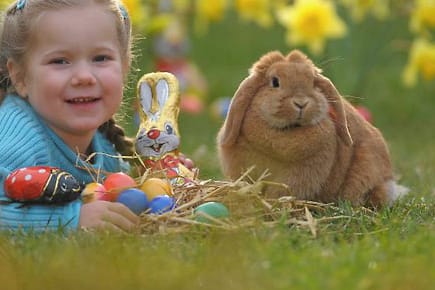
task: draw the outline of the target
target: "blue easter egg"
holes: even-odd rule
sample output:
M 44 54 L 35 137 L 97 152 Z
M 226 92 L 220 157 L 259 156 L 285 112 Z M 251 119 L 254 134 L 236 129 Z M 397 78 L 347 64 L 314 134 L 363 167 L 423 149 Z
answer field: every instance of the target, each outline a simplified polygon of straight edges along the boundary
M 133 212 L 138 215 L 143 212 L 148 208 L 149 203 L 147 197 L 144 192 L 136 188 L 132 188 L 125 190 L 120 193 L 116 201 L 121 203 L 125 205 Z
M 212 116 L 216 119 L 225 119 L 227 114 L 229 110 L 229 107 L 231 102 L 231 98 L 229 97 L 223 97 L 214 101 L 211 105 L 211 112 Z
M 175 202 L 173 198 L 167 195 L 159 195 L 152 199 L 150 203 L 149 202 L 150 213 L 159 214 L 163 214 L 161 213 L 167 212 L 173 209 L 175 205 Z
M 228 113 L 231 102 L 231 98 L 227 97 L 222 99 L 221 100 L 219 104 L 220 112 L 222 118 L 226 118 L 226 117 Z

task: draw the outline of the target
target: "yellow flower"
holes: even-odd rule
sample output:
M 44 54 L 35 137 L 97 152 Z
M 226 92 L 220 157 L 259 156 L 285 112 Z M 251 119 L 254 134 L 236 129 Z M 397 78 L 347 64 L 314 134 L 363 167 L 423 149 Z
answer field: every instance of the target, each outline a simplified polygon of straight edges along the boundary
M 377 19 L 382 20 L 388 16 L 389 12 L 389 0 L 342 0 L 343 5 L 349 9 L 350 9 L 352 17 L 356 22 L 362 21 L 367 14 L 373 14 Z
M 190 0 L 172 0 L 171 3 L 173 7 L 175 12 L 178 13 L 182 14 L 186 14 L 190 8 Z
M 240 15 L 242 19 L 255 22 L 261 26 L 265 27 L 269 27 L 272 23 L 271 6 L 271 0 L 235 0 L 235 7 Z
M 9 0 L 0 0 L 0 10 L 2 10 L 2 11 L 8 7 L 11 3 L 13 1 Z
M 141 0 L 122 0 L 122 2 L 126 8 L 129 14 L 133 27 L 141 30 L 145 29 L 149 20 L 149 13 L 147 8 L 144 4 L 143 5 Z
M 228 6 L 228 0 L 212 0 L 214 1 L 206 0 L 196 0 L 195 4 L 196 16 L 196 20 L 195 27 L 197 32 L 203 33 L 207 30 L 209 22 L 216 22 L 221 20 Z
M 419 72 L 420 72 L 424 79 L 427 80 L 435 79 L 435 43 L 430 43 L 427 39 L 420 38 L 415 40 L 411 48 L 407 65 L 406 66 L 402 75 L 405 85 L 410 86 L 414 86 L 417 82 L 417 76 Z
M 288 29 L 287 34 L 287 41 L 289 45 L 295 45 L 306 44 L 313 53 L 317 54 L 322 53 L 326 38 L 338 38 L 344 36 L 346 32 L 346 28 L 345 24 L 338 16 L 335 10 L 335 6 L 332 2 L 325 0 L 296 0 L 294 4 L 283 8 L 278 11 L 278 21 Z
M 417 0 L 416 5 L 412 11 L 411 15 L 410 26 L 411 31 L 418 33 L 423 33 L 427 31 L 427 29 L 435 28 L 435 0 Z

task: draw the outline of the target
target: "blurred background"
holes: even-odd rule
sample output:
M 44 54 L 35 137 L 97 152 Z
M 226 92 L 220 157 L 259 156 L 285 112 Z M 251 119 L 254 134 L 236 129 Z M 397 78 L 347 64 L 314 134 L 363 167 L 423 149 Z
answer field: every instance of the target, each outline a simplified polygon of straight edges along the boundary
M 252 65 L 262 55 L 271 50 L 278 50 L 285 54 L 296 48 L 307 54 L 335 84 L 341 93 L 358 108 L 365 117 L 383 132 L 389 144 L 397 177 L 419 194 L 434 195 L 435 155 L 435 80 L 435 0 L 396 1 L 384 0 L 345 0 L 337 1 L 315 0 L 294 1 L 276 0 L 156 0 L 152 1 L 130 0 L 124 2 L 133 20 L 136 39 L 136 60 L 127 93 L 126 111 L 123 115 L 129 135 L 135 136 L 137 128 L 133 119 L 136 82 L 143 73 L 164 70 L 173 72 L 179 79 L 181 86 L 181 112 L 179 118 L 181 141 L 181 151 L 193 159 L 200 170 L 200 178 L 222 179 L 216 152 L 216 134 L 224 119 L 229 100 Z
M 136 56 L 125 94 L 124 108 L 118 117 L 132 138 L 137 134 L 136 83 L 143 74 L 160 70 L 172 71 L 181 83 L 181 112 L 178 120 L 181 137 L 181 151 L 194 160 L 201 179 L 223 179 L 216 153 L 216 134 L 223 122 L 228 102 L 254 62 L 270 50 L 278 50 L 285 54 L 296 48 L 307 54 L 346 98 L 356 106 L 366 118 L 382 131 L 389 145 L 396 175 L 400 183 L 411 188 L 409 199 L 395 207 L 374 214 L 339 205 L 338 219 L 327 220 L 337 212 L 319 212 L 318 236 L 314 237 L 305 226 L 260 227 L 236 232 L 220 232 L 193 230 L 187 234 L 129 235 L 91 235 L 85 232 L 65 236 L 61 230 L 53 235 L 0 235 L 0 280 L 4 289 L 295 289 L 433 289 L 434 274 L 435 128 L 435 0 L 298 0 L 123 0 L 134 24 Z M 0 0 L 0 5 L 10 1 Z
M 365 117 L 383 132 L 390 146 L 397 177 L 416 192 L 426 195 L 435 195 L 434 177 L 435 171 L 435 0 L 302 0 L 296 1 L 276 0 L 123 0 L 132 20 L 135 37 L 135 59 L 126 92 L 124 109 L 119 117 L 131 137 L 135 136 L 138 127 L 136 97 L 136 83 L 143 74 L 154 71 L 170 71 L 178 77 L 181 87 L 181 112 L 178 120 L 181 134 L 181 151 L 193 159 L 200 170 L 200 179 L 222 179 L 216 152 L 216 135 L 224 119 L 229 100 L 242 80 L 246 77 L 252 64 L 268 51 L 278 50 L 285 54 L 296 47 L 307 54 L 335 84 L 339 91 L 358 108 Z M 10 1 L 0 1 L 3 6 Z

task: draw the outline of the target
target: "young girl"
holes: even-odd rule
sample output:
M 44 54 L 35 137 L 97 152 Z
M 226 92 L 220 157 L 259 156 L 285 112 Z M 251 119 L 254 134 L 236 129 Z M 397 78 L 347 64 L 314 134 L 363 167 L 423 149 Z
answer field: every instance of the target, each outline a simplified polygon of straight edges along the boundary
M 127 231 L 134 229 L 139 218 L 122 204 L 100 201 L 83 204 L 78 200 L 63 205 L 26 205 L 8 202 L 4 195 L 3 183 L 10 171 L 28 166 L 43 165 L 58 167 L 70 173 L 80 182 L 84 184 L 94 181 L 90 172 L 77 164 L 77 156 L 84 158 L 95 152 L 91 165 L 94 172 L 117 172 L 122 170 L 122 161 L 116 155 L 132 155 L 132 142 L 125 137 L 122 129 L 115 124 L 113 117 L 122 102 L 123 84 L 130 65 L 131 51 L 131 33 L 128 15 L 117 0 L 17 0 L 5 11 L 0 44 L 0 103 L 0 200 L 0 229 L 28 229 L 39 231 L 48 229 L 105 228 Z

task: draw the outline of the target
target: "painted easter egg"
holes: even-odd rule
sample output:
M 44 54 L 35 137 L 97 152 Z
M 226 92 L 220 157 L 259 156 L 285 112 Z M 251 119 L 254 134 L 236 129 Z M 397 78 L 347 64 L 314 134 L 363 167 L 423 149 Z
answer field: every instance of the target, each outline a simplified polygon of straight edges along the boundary
M 158 196 L 163 195 L 165 195 L 172 196 L 173 194 L 172 188 L 169 182 L 163 179 L 157 178 L 148 178 L 140 187 L 140 189 L 145 192 L 145 193 L 150 201 L 151 200 Z
M 86 185 L 81 194 L 82 202 L 87 203 L 94 201 L 99 200 L 111 201 L 111 196 L 107 193 L 107 189 L 105 188 L 103 184 L 97 182 L 93 182 Z
M 136 182 L 133 178 L 126 174 L 122 172 L 115 172 L 117 173 L 112 173 L 108 175 L 106 179 L 104 180 L 103 184 L 107 191 L 110 196 L 110 201 L 115 201 L 120 193 L 120 192 L 130 188 L 136 187 L 137 186 Z
M 161 195 L 152 199 L 150 203 L 149 204 L 150 213 L 157 214 L 161 214 L 169 211 L 173 209 L 175 205 L 175 200 L 171 197 L 167 195 Z
M 123 191 L 119 194 L 116 201 L 125 205 L 133 212 L 138 215 L 145 211 L 148 207 L 149 203 L 148 204 L 148 199 L 144 193 L 144 192 L 140 190 L 135 188 L 131 188 Z
M 371 123 L 373 123 L 373 118 L 371 113 L 368 108 L 364 107 L 366 106 L 359 105 L 355 105 L 354 107 L 363 118 L 367 121 Z
M 211 105 L 210 110 L 211 114 L 214 119 L 219 120 L 225 119 L 228 112 L 231 101 L 231 97 L 221 97 L 223 98 L 216 99 Z
M 198 114 L 202 112 L 204 108 L 204 104 L 202 100 L 196 96 L 195 95 L 183 94 L 180 101 L 180 110 L 189 113 L 194 114 Z
M 227 218 L 229 217 L 229 211 L 225 205 L 219 202 L 207 202 L 205 203 L 200 205 L 194 209 L 195 220 L 201 222 L 206 223 L 210 223 L 212 220 L 206 217 L 209 216 L 216 219 Z
M 4 183 L 4 190 L 7 197 L 15 201 L 24 202 L 58 203 L 72 201 L 78 198 L 82 190 L 81 184 L 69 173 L 55 167 L 45 166 L 32 166 L 15 170 L 8 175 Z

